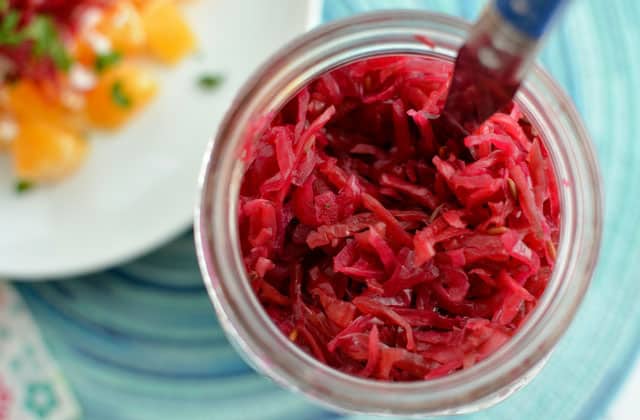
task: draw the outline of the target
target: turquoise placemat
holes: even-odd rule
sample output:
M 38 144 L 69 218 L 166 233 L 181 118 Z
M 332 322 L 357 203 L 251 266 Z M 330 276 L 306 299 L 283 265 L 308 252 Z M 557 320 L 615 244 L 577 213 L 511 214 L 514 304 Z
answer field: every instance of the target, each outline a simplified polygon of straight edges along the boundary
M 282 390 L 248 368 L 229 345 L 217 323 L 199 277 L 190 232 L 155 252 L 132 263 L 91 276 L 59 282 L 18 286 L 83 407 L 86 419 L 297 419 L 330 418 L 339 416 L 310 404 L 301 397 Z M 552 35 L 542 55 L 542 62 L 574 99 L 596 143 L 606 190 L 605 234 L 601 260 L 594 282 L 576 319 L 543 372 L 526 388 L 501 405 L 464 419 L 591 419 L 601 417 L 624 377 L 640 346 L 640 291 L 636 273 L 640 268 L 640 225 L 636 222 L 640 203 L 640 146 L 635 129 L 639 116 L 640 56 L 637 43 L 640 38 L 640 2 L 633 0 L 582 0 L 573 2 L 570 12 Z M 473 19 L 484 1 L 462 0 L 392 1 L 351 1 L 327 0 L 323 13 L 326 21 L 361 11 L 387 7 L 426 8 Z

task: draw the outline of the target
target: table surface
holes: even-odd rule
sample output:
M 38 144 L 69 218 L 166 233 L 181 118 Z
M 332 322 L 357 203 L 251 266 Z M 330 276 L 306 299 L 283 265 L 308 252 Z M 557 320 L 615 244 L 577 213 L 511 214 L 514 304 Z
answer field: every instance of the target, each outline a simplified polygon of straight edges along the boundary
M 331 418 L 339 416 L 307 403 L 303 398 L 282 390 L 247 367 L 228 344 L 214 316 L 198 272 L 190 232 L 158 250 L 129 264 L 89 276 L 44 284 L 17 285 L 32 310 L 48 344 L 77 395 L 88 419 L 246 419 Z M 526 388 L 498 406 L 464 419 L 618 418 L 638 403 L 625 393 L 609 412 L 609 404 L 630 370 L 640 344 L 640 291 L 636 277 L 640 261 L 640 227 L 635 213 L 640 206 L 640 144 L 635 139 L 640 87 L 638 41 L 640 37 L 640 3 L 633 0 L 583 0 L 574 2 L 550 38 L 540 60 L 574 100 L 596 144 L 606 192 L 605 231 L 601 260 L 594 280 L 576 319 L 540 375 Z M 473 19 L 483 1 L 441 0 L 414 1 L 328 0 L 324 10 L 325 21 L 366 10 L 394 6 L 426 8 Z
M 604 417 L 608 420 L 636 420 L 638 417 L 638 411 L 640 407 L 640 403 L 637 398 L 640 394 L 640 359 L 637 359 L 631 371 L 631 374 L 624 383 L 623 387 L 618 393 L 617 397 L 613 400 Z

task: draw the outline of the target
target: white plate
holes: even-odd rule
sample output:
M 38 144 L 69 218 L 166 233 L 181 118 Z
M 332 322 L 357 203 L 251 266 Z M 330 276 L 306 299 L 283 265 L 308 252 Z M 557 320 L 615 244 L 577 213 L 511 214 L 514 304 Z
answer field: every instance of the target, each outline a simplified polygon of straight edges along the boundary
M 0 158 L 0 276 L 16 279 L 48 279 L 80 274 L 104 268 L 138 256 L 161 244 L 189 226 L 192 220 L 197 176 L 207 141 L 215 131 L 234 94 L 251 72 L 275 50 L 319 20 L 319 1 L 281 0 L 260 1 L 250 0 L 197 0 L 186 6 L 186 13 L 199 39 L 199 52 L 171 70 L 158 69 L 161 91 L 154 103 L 125 128 L 115 134 L 91 134 L 91 150 L 87 161 L 74 176 L 55 186 L 41 187 L 19 196 L 14 191 L 9 159 Z M 216 92 L 204 92 L 197 87 L 197 77 L 209 71 L 224 74 L 224 82 Z

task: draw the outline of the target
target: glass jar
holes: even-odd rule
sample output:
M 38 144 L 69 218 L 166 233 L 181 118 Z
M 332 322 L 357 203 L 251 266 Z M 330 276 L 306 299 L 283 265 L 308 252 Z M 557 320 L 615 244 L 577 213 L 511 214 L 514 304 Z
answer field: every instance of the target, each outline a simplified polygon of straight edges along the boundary
M 252 366 L 286 388 L 296 390 L 329 407 L 352 412 L 407 415 L 440 415 L 465 413 L 493 405 L 523 386 L 535 376 L 572 320 L 589 284 L 596 262 L 601 239 L 602 211 L 600 178 L 591 142 L 570 100 L 541 68 L 535 67 L 515 98 L 527 117 L 543 136 L 555 168 L 561 202 L 561 232 L 555 269 L 546 290 L 535 309 L 514 337 L 485 360 L 470 368 L 439 379 L 405 383 L 382 382 L 346 375 L 323 364 L 301 350 L 278 330 L 266 314 L 250 286 L 241 257 L 237 227 L 239 189 L 244 168 L 240 158 L 249 127 L 256 123 L 255 118 L 276 111 L 301 88 L 316 77 L 339 66 L 371 56 L 395 54 L 422 54 L 452 61 L 469 28 L 468 24 L 456 18 L 418 11 L 388 11 L 355 17 L 321 27 L 297 39 L 274 56 L 248 80 L 232 105 L 206 153 L 200 180 L 200 197 L 195 216 L 195 233 L 200 265 L 209 294 L 229 339 Z M 417 40 L 416 35 L 426 36 L 436 45 L 432 48 Z

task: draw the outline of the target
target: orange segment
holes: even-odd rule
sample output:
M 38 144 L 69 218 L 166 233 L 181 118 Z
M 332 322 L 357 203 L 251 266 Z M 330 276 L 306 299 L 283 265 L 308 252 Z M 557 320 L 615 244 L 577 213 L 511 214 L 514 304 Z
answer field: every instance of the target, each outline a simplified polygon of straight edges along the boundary
M 26 79 L 22 79 L 13 86 L 8 89 L 8 107 L 18 120 L 29 118 L 43 119 L 67 126 L 70 125 L 68 113 L 59 103 L 44 95 L 44 92 L 34 83 Z
M 83 38 L 79 38 L 75 40 L 71 46 L 70 52 L 77 62 L 82 64 L 90 68 L 94 66 L 96 54 L 89 42 Z
M 143 8 L 148 2 L 149 4 L 149 0 L 132 0 L 132 3 L 138 8 Z
M 134 5 L 139 8 L 143 8 L 144 7 L 148 4 L 153 2 L 157 0 L 131 0 Z M 169 1 L 177 4 L 184 3 L 188 3 L 193 0 L 167 0 Z
M 87 95 L 86 109 L 89 120 L 96 126 L 103 128 L 116 128 L 124 123 L 147 104 L 153 97 L 157 90 L 157 85 L 149 73 L 140 68 L 127 64 L 120 64 L 105 72 L 100 78 L 97 84 Z
M 112 50 L 126 55 L 141 51 L 145 44 L 146 37 L 142 19 L 134 5 L 128 2 L 117 2 L 105 12 L 105 15 L 96 26 L 96 31 L 104 35 L 111 42 Z
M 12 144 L 16 176 L 20 179 L 31 181 L 45 181 L 58 179 L 67 175 L 74 171 L 82 162 L 87 150 L 86 141 L 72 131 L 48 121 L 37 119 L 23 121 L 20 125 L 18 133 Z
M 153 0 L 146 3 L 143 8 L 142 13 L 142 20 L 146 32 L 148 49 L 151 54 L 166 63 L 171 64 L 175 63 L 194 50 L 196 45 L 195 37 L 184 17 L 173 0 Z
M 95 25 L 84 30 L 74 41 L 71 47 L 71 53 L 76 61 L 89 67 L 93 67 L 98 54 L 94 49 L 96 45 L 95 37 L 98 36 L 108 41 L 109 50 L 125 55 L 135 54 L 143 51 L 146 43 L 146 37 L 141 17 L 137 8 L 132 2 L 117 2 L 105 10 Z

